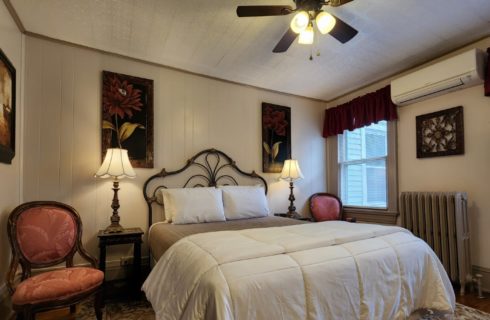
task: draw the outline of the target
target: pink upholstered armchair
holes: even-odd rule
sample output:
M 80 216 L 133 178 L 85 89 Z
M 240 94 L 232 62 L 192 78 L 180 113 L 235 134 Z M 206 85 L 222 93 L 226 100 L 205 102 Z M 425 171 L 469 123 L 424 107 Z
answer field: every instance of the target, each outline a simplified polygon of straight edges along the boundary
M 102 319 L 100 289 L 105 275 L 96 268 L 96 259 L 83 249 L 81 241 L 82 231 L 82 222 L 75 209 L 65 204 L 52 201 L 36 201 L 23 204 L 14 209 L 8 219 L 8 235 L 12 250 L 12 258 L 6 284 L 12 296 L 13 309 L 18 315 L 27 320 L 34 319 L 36 312 L 69 306 L 72 313 L 76 304 L 95 294 L 95 306 L 96 316 L 98 320 Z M 50 267 L 66 262 L 66 268 L 45 272 L 32 276 L 30 272 L 34 269 Z M 76 252 L 90 263 L 92 267 L 73 267 L 73 257 Z M 20 283 L 15 286 L 15 277 L 19 264 L 22 270 Z
M 310 198 L 310 213 L 314 220 L 318 222 L 322 221 L 339 220 L 345 220 L 351 222 L 355 222 L 355 218 L 350 218 L 346 219 L 343 214 L 343 208 L 341 200 L 336 196 L 332 194 L 326 193 L 314 193 Z

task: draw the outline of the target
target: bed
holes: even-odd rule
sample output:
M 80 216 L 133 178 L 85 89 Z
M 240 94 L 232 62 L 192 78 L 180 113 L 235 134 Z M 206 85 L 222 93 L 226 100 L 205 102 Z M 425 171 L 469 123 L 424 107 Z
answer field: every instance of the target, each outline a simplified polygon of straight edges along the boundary
M 180 224 L 161 222 L 153 223 L 155 215 L 162 219 L 161 205 L 166 201 L 165 216 L 171 209 L 171 204 L 158 195 L 169 187 L 169 179 L 185 173 L 190 177 L 183 179 L 185 188 L 241 184 L 244 177 L 248 184 L 260 183 L 266 194 L 267 182 L 254 172 L 248 173 L 240 170 L 229 156 L 215 149 L 208 149 L 201 152 L 189 160 L 183 168 L 170 172 L 163 170 L 145 182 L 144 193 L 149 209 L 149 242 L 152 256 L 156 263 L 142 288 L 155 311 L 157 319 L 406 319 L 415 310 L 425 308 L 453 312 L 455 305 L 454 293 L 450 282 L 440 262 L 428 245 L 405 229 L 398 227 L 342 222 L 342 221 L 311 223 L 271 216 L 215 222 Z

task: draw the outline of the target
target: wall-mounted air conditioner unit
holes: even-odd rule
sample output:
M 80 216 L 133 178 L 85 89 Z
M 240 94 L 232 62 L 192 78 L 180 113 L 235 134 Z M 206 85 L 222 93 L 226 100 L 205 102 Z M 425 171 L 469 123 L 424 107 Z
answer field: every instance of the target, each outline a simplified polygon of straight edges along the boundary
M 391 82 L 391 97 L 393 102 L 398 105 L 405 105 L 443 94 L 449 92 L 483 83 L 485 66 L 485 59 L 486 55 L 482 50 L 476 49 L 471 50 L 426 67 L 396 79 Z

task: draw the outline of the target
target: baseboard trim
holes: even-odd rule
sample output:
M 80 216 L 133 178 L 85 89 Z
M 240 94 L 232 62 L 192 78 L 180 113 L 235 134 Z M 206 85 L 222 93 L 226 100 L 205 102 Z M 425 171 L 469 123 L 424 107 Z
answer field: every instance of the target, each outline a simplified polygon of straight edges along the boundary
M 473 265 L 472 272 L 473 270 L 473 275 L 477 274 L 481 274 L 482 276 L 482 291 L 489 292 L 490 292 L 490 269 L 488 268 L 482 267 L 475 265 Z

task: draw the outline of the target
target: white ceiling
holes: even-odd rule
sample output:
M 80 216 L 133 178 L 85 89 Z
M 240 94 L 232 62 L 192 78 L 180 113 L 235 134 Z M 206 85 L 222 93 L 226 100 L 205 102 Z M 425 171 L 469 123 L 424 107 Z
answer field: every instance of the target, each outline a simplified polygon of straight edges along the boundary
M 460 46 L 490 34 L 490 0 L 355 0 L 341 7 L 327 9 L 358 30 L 359 34 L 346 44 L 342 44 L 328 35 L 320 35 L 316 47 L 322 53 L 312 61 L 308 59 L 311 47 L 294 43 L 286 53 L 272 53 L 273 48 L 287 29 L 292 16 L 238 18 L 235 11 L 237 5 L 285 4 L 294 6 L 293 0 L 10 0 L 26 30 L 33 33 L 214 77 L 269 89 L 328 101 L 345 93 L 438 56 Z

